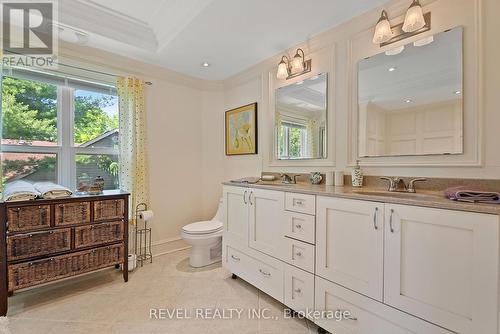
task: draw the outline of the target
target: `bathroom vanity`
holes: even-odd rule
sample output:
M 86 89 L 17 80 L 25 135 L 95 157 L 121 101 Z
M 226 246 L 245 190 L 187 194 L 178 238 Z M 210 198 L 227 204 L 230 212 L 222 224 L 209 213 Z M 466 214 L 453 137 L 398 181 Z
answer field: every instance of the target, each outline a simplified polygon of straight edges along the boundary
M 223 267 L 297 312 L 303 312 L 321 328 L 336 334 L 441 333 L 498 334 L 499 242 L 500 206 L 452 202 L 436 194 L 391 194 L 381 191 L 355 190 L 349 187 L 268 184 L 240 185 L 226 183 L 223 189 L 224 207 Z M 339 320 L 319 316 L 311 310 L 340 312 L 350 315 Z

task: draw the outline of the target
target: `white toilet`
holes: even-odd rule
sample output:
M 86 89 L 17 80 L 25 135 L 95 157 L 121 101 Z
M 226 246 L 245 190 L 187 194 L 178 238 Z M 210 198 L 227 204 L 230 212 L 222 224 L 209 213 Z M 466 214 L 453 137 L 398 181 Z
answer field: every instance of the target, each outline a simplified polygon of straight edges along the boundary
M 192 246 L 189 263 L 193 267 L 201 267 L 209 265 L 216 262 L 221 261 L 222 253 L 222 233 L 223 229 L 222 216 L 222 200 L 221 198 L 216 215 L 212 220 L 192 223 L 187 225 L 182 228 L 182 238 Z

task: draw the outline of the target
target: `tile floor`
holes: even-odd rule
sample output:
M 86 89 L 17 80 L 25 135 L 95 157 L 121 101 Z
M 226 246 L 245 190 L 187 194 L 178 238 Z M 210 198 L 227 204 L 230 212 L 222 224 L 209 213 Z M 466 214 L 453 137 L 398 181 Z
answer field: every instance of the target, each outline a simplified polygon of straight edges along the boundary
M 284 306 L 241 279 L 233 280 L 229 272 L 222 268 L 220 263 L 201 269 L 191 269 L 188 264 L 189 251 L 182 251 L 154 258 L 154 264 L 148 264 L 132 272 L 128 283 L 123 282 L 121 272 L 111 269 L 18 293 L 9 299 L 8 319 L 11 334 L 118 333 L 170 333 L 174 334 L 227 333 L 258 333 L 269 334 L 273 333 L 308 334 L 316 333 L 317 328 L 310 322 L 305 320 L 285 318 L 283 314 Z M 197 319 L 195 312 L 197 308 L 226 310 L 226 316 L 230 309 L 243 309 L 241 319 Z M 189 319 L 150 319 L 151 308 L 172 310 L 177 308 L 185 311 L 193 318 Z M 263 314 L 273 319 L 252 319 L 246 314 L 249 309 L 265 310 Z

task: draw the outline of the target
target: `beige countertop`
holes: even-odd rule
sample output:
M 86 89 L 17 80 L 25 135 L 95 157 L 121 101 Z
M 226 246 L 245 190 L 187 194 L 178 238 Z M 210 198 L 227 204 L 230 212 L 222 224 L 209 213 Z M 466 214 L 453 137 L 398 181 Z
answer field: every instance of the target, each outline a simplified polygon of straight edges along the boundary
M 352 199 L 379 202 L 427 207 L 481 213 L 500 215 L 500 204 L 481 204 L 453 201 L 446 198 L 442 191 L 417 190 L 417 194 L 405 193 L 389 193 L 387 189 L 363 187 L 361 188 L 355 188 L 348 186 L 340 187 L 321 185 L 314 185 L 307 183 L 302 183 L 285 185 L 280 182 L 265 182 L 261 181 L 255 184 L 223 182 L 224 185 L 262 189 L 274 190 L 288 192 Z

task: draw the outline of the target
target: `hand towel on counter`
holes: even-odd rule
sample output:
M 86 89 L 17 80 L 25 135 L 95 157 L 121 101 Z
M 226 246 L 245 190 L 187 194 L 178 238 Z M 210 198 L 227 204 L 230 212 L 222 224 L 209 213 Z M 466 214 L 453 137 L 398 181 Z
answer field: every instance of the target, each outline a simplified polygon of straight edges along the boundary
M 68 197 L 72 195 L 72 192 L 67 188 L 63 186 L 50 182 L 38 182 L 33 185 L 35 189 L 39 192 L 41 197 L 45 199 L 54 199 Z
M 494 192 L 484 191 L 476 187 L 468 187 L 462 186 L 460 187 L 455 187 L 449 188 L 445 190 L 445 196 L 450 199 L 458 201 L 475 203 L 479 203 L 500 204 L 500 193 Z
M 229 182 L 236 183 L 254 184 L 260 181 L 260 177 L 246 177 L 244 178 L 232 180 Z
M 22 180 L 18 180 L 5 185 L 3 197 L 5 201 L 20 201 L 33 200 L 37 198 L 40 194 L 31 183 Z

